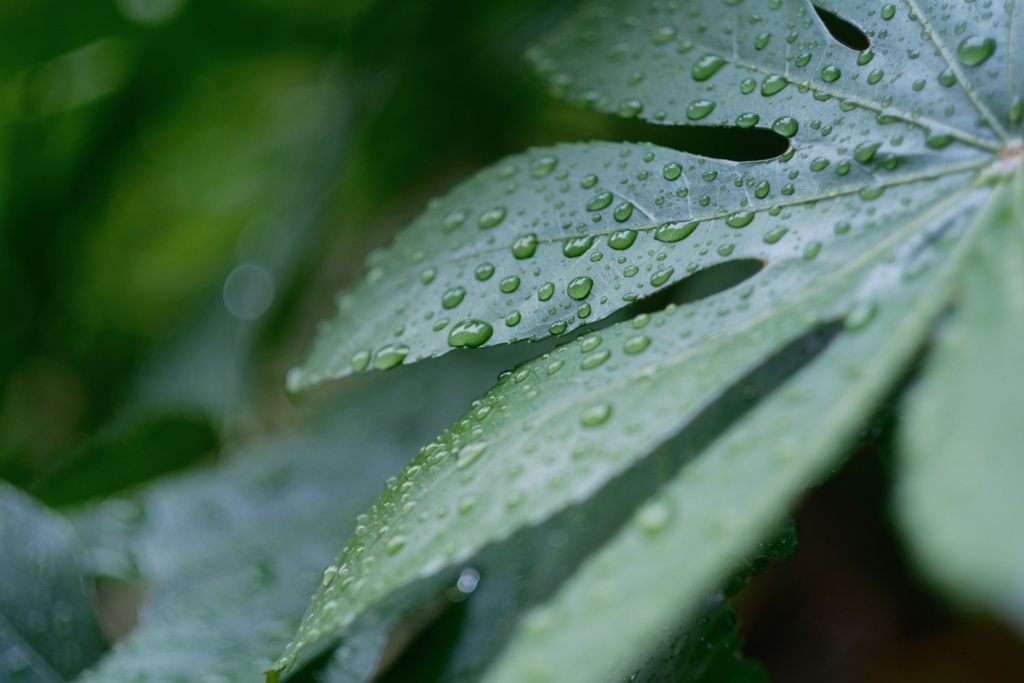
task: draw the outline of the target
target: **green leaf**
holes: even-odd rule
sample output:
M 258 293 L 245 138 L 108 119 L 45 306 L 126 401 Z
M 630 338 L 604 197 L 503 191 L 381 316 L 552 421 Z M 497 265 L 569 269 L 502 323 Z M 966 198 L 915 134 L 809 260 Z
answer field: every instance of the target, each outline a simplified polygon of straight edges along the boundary
M 222 464 L 159 481 L 132 495 L 112 498 L 77 511 L 73 519 L 88 550 L 92 574 L 145 583 L 149 590 L 138 627 L 82 681 L 132 680 L 136 681 L 201 680 L 252 681 L 273 662 L 267 657 L 284 648 L 333 549 L 351 530 L 351 519 L 373 499 L 386 478 L 399 469 L 415 446 L 451 418 L 457 408 L 439 400 L 426 411 L 417 397 L 440 383 L 439 372 L 453 382 L 449 392 L 455 402 L 477 391 L 479 367 L 446 368 L 442 366 L 375 383 L 371 394 L 347 398 L 329 410 L 320 427 L 306 434 L 263 440 L 259 445 L 238 450 Z M 397 617 L 388 615 L 378 620 L 369 619 L 345 641 L 359 652 L 348 665 L 361 671 L 360 681 L 372 672 L 389 626 Z
M 517 661 L 560 672 L 549 680 L 588 680 L 608 674 L 610 660 L 624 666 L 652 637 L 708 592 L 734 557 L 747 551 L 829 465 L 926 336 L 948 299 L 966 248 L 990 226 L 992 208 L 981 209 L 1021 162 L 1020 113 L 1010 73 L 1016 6 L 951 8 L 940 16 L 911 3 L 897 11 L 862 3 L 827 8 L 860 27 L 871 40 L 869 51 L 854 51 L 832 38 L 809 2 L 693 2 L 679 11 L 656 3 L 640 13 L 623 1 L 591 6 L 530 54 L 559 94 L 601 110 L 672 124 L 760 126 L 790 139 L 791 149 L 776 159 L 742 163 L 704 158 L 651 145 L 590 143 L 536 150 L 499 162 L 433 203 L 392 245 L 371 257 L 368 272 L 321 329 L 308 359 L 288 377 L 293 391 L 370 367 L 385 368 L 465 347 L 558 335 L 605 317 L 633 300 L 720 264 L 754 261 L 765 265 L 743 285 L 583 336 L 516 369 L 415 459 L 378 501 L 329 571 L 335 578 L 317 592 L 295 642 L 278 663 L 279 670 L 318 650 L 372 607 L 421 580 L 468 562 L 485 548 L 590 500 L 674 437 L 684 441 L 676 490 L 691 519 L 665 547 L 632 546 L 628 530 L 564 584 L 558 596 L 577 620 L 555 637 L 514 640 L 505 680 L 518 680 Z M 593 581 L 586 572 L 607 552 L 621 565 L 622 595 L 631 571 L 651 572 L 651 585 L 673 584 L 671 598 L 654 591 L 630 629 L 579 606 Z M 689 459 L 722 487 L 688 490 Z M 743 530 L 706 539 L 701 515 Z M 773 462 L 758 445 L 773 441 L 787 446 Z M 762 441 L 741 438 L 745 430 L 766 435 Z M 934 248 L 961 239 L 954 253 Z
M 1020 124 L 1005 95 L 988 84 L 1007 82 L 1008 17 L 970 4 L 942 16 L 902 11 L 887 20 L 869 3 L 844 7 L 842 13 L 872 36 L 872 49 L 860 54 L 834 41 L 807 3 L 723 5 L 696 1 L 677 14 L 656 7 L 636 18 L 623 2 L 591 8 L 530 54 L 538 67 L 565 97 L 607 111 L 620 111 L 620 103 L 640 104 L 639 116 L 658 123 L 744 126 L 746 121 L 788 137 L 792 147 L 780 157 L 752 163 L 711 160 L 655 146 L 599 143 L 558 146 L 509 157 L 434 202 L 388 247 L 371 256 L 365 277 L 339 301 L 337 313 L 322 327 L 306 362 L 289 375 L 292 391 L 372 367 L 385 368 L 444 353 L 454 346 L 474 346 L 545 337 L 598 321 L 634 299 L 676 282 L 696 270 L 739 259 L 758 259 L 766 266 L 750 283 L 781 296 L 795 294 L 821 275 L 876 244 L 893 221 L 931 204 L 985 172 L 1001 176 L 1000 153 L 1017 149 L 1006 128 Z M 992 40 L 1007 48 L 971 67 L 957 58 L 957 46 L 974 42 Z M 747 314 L 721 322 L 733 326 L 770 306 L 768 301 L 747 302 Z M 714 96 L 714 113 L 694 119 L 693 104 Z M 743 300 L 739 290 L 723 297 L 734 309 Z M 701 71 L 709 62 L 718 65 L 706 79 Z
M 0 576 L 0 681 L 53 683 L 69 680 L 98 658 L 107 649 L 92 607 L 94 597 L 86 586 L 80 564 L 81 552 L 68 521 L 37 504 L 27 495 L 4 482 L 0 482 Z
M 953 315 L 941 331 L 935 352 L 927 365 L 927 374 L 911 396 L 895 502 L 897 513 L 909 545 L 924 571 L 957 602 L 1003 615 L 1018 624 L 1024 624 L 1024 545 L 1020 541 L 1020 521 L 1024 516 L 1020 487 L 1024 479 L 1024 430 L 1021 419 L 1024 414 L 1024 217 L 1024 176 L 1018 171 L 1013 183 L 1002 186 L 988 217 L 990 228 L 978 242 L 963 272 L 963 291 Z

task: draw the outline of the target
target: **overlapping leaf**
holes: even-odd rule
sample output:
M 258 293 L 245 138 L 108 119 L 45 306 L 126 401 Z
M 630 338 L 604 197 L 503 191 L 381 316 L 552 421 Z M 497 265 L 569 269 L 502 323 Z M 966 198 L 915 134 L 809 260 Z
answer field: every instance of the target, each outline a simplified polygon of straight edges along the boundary
M 1024 515 L 1020 492 L 1024 479 L 1024 343 L 1024 189 L 1024 177 L 1018 172 L 1014 182 L 1005 187 L 1004 198 L 964 272 L 965 288 L 952 319 L 942 334 L 928 373 L 914 395 L 908 418 L 896 502 L 908 543 L 921 560 L 921 568 L 962 604 L 1000 614 L 1019 625 L 1024 625 L 1024 550 L 1018 522 Z
M 391 246 L 372 257 L 365 279 L 339 301 L 339 312 L 322 327 L 309 359 L 288 378 L 293 390 L 372 367 L 382 369 L 463 347 L 564 334 L 700 270 L 740 259 L 764 264 L 746 283 L 705 299 L 593 333 L 519 367 L 417 457 L 371 510 L 328 573 L 292 646 L 278 664 L 279 669 L 320 648 L 372 606 L 415 580 L 457 566 L 484 548 L 593 496 L 674 436 L 701 427 L 712 442 L 666 491 L 697 518 L 725 515 L 745 529 L 730 543 L 715 545 L 702 527 L 677 526 L 694 540 L 643 550 L 626 529 L 614 557 L 643 560 L 654 581 L 671 575 L 680 591 L 634 623 L 636 638 L 622 638 L 621 623 L 604 630 L 622 641 L 597 647 L 625 659 L 718 579 L 731 559 L 753 543 L 835 455 L 836 440 L 853 429 L 926 334 L 948 297 L 964 244 L 950 257 L 935 251 L 935 242 L 983 233 L 994 211 L 977 212 L 1019 163 L 1021 111 L 1013 80 L 1018 7 L 847 4 L 825 7 L 861 27 L 871 47 L 854 51 L 834 38 L 808 2 L 697 2 L 593 5 L 530 55 L 558 93 L 593 108 L 665 123 L 767 128 L 791 140 L 787 153 L 753 164 L 709 159 L 650 145 L 589 143 L 534 150 L 491 167 L 431 205 Z M 792 448 L 793 469 L 765 474 L 762 447 L 746 438 L 740 411 L 715 411 L 739 391 L 758 395 L 761 369 L 794 372 L 802 363 L 811 365 L 792 381 L 818 399 L 794 408 L 776 394 L 752 413 L 751 421 Z M 521 680 L 538 654 L 539 680 L 592 680 L 616 670 L 616 662 L 564 655 L 572 649 L 555 637 L 549 647 L 528 634 L 514 642 L 495 680 Z M 599 555 L 553 599 L 589 635 L 600 634 L 599 620 L 587 601 Z M 691 468 L 721 482 L 714 494 L 688 489 Z M 838 335 L 834 348 L 818 359 L 801 342 Z M 674 563 L 689 552 L 704 559 L 682 581 Z M 920 276 L 934 258 L 944 262 L 937 275 Z M 769 496 L 749 493 L 767 477 Z M 724 499 L 737 500 L 736 510 L 722 509 Z

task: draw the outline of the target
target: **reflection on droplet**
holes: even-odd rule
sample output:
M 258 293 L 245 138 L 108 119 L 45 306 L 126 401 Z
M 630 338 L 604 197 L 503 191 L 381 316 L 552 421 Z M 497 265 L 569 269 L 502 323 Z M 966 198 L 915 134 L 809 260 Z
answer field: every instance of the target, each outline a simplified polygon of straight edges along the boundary
M 262 316 L 269 308 L 274 298 L 275 288 L 273 279 L 268 271 L 259 265 L 248 263 L 237 267 L 228 275 L 223 288 L 223 301 L 229 313 L 239 320 L 254 320 Z

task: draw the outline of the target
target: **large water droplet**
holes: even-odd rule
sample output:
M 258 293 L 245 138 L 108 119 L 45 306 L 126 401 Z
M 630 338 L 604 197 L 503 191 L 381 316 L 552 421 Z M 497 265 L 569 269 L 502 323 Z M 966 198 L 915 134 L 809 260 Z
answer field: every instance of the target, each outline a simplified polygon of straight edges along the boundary
M 619 222 L 623 222 L 629 219 L 633 211 L 634 205 L 629 202 L 623 202 L 616 207 L 613 213 L 614 219 Z
M 989 58 L 994 53 L 996 46 L 996 41 L 990 37 L 971 36 L 962 40 L 959 44 L 956 51 L 958 59 L 965 65 L 970 66 L 976 66 L 981 64 Z
M 650 338 L 645 335 L 636 335 L 627 339 L 623 348 L 627 354 L 636 354 L 641 352 L 647 348 L 651 342 Z
M 594 240 L 593 236 L 582 236 L 580 237 L 572 238 L 565 241 L 563 245 L 563 254 L 567 257 L 572 258 L 579 257 L 591 248 Z
M 590 293 L 593 285 L 593 281 L 590 277 L 582 276 L 573 279 L 569 284 L 567 288 L 567 292 L 570 297 L 576 300 L 584 300 Z
M 788 81 L 782 76 L 773 74 L 766 76 L 761 85 L 761 94 L 764 96 L 771 96 L 779 92 L 788 85 Z
M 519 288 L 521 280 L 518 276 L 512 275 L 502 279 L 499 284 L 500 291 L 507 294 L 515 291 Z
M 493 329 L 491 325 L 483 321 L 470 319 L 461 322 L 455 325 L 450 331 L 448 338 L 448 344 L 453 347 L 475 348 L 481 346 L 489 340 L 493 333 Z
M 734 228 L 742 228 L 747 226 L 753 221 L 756 214 L 752 211 L 744 211 L 734 213 L 728 216 L 725 221 L 728 226 Z
M 704 55 L 692 66 L 692 76 L 695 81 L 704 81 L 708 79 L 726 64 L 726 60 L 717 55 Z
M 550 155 L 546 155 L 535 159 L 531 162 L 529 172 L 532 177 L 539 178 L 546 176 L 554 169 L 558 162 L 557 157 Z
M 532 257 L 536 252 L 538 241 L 536 234 L 531 233 L 518 238 L 513 244 L 512 251 L 515 258 L 520 259 L 526 259 Z
M 636 239 L 637 235 L 636 231 L 629 229 L 625 229 L 614 232 L 608 237 L 608 244 L 612 249 L 619 250 L 625 250 L 632 246 Z
M 792 137 L 797 133 L 799 125 L 797 120 L 792 117 L 784 116 L 775 120 L 772 125 L 772 130 L 781 135 L 788 137 Z
M 654 239 L 661 242 L 671 243 L 681 241 L 693 233 L 700 223 L 698 220 L 685 223 L 670 223 L 659 226 L 655 231 L 654 235 Z
M 378 350 L 374 359 L 374 368 L 381 370 L 386 370 L 401 364 L 410 351 L 409 347 L 403 344 L 388 344 Z
M 596 211 L 601 210 L 609 206 L 614 201 L 614 196 L 611 192 L 605 191 L 599 193 L 589 200 L 585 207 L 589 211 Z

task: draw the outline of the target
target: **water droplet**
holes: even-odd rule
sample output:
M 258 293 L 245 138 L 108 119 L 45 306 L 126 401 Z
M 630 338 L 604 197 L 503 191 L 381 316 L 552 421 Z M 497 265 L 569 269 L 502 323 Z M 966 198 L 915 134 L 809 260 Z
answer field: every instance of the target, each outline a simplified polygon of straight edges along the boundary
M 891 20 L 895 16 L 896 8 L 894 4 L 887 4 L 882 7 L 881 11 L 881 15 L 884 20 Z
M 665 165 L 663 169 L 663 177 L 667 180 L 675 180 L 682 174 L 682 167 L 678 164 L 673 162 Z
M 632 118 L 637 116 L 643 109 L 643 104 L 639 99 L 631 98 L 621 102 L 618 107 L 618 115 L 625 118 Z
M 782 76 L 773 74 L 766 76 L 761 85 L 761 94 L 764 96 L 771 96 L 781 91 L 788 85 L 788 81 Z
M 770 190 L 770 185 L 768 181 L 760 181 L 755 187 L 754 195 L 759 199 L 763 199 L 769 194 Z
M 456 467 L 460 469 L 467 467 L 477 460 L 487 449 L 490 445 L 487 441 L 468 444 L 460 449 L 457 456 L 456 463 Z
M 463 225 L 467 217 L 466 211 L 457 210 L 445 217 L 442 223 L 442 227 L 445 232 L 450 232 Z
M 862 142 L 855 147 L 854 154 L 854 158 L 861 163 L 868 163 L 873 159 L 877 150 L 880 146 L 880 143 L 870 142 Z
M 401 364 L 410 351 L 409 347 L 403 344 L 390 344 L 382 347 L 378 350 L 374 359 L 374 368 L 381 370 L 386 370 Z
M 502 279 L 499 284 L 500 291 L 504 293 L 511 293 L 515 291 L 519 288 L 521 280 L 518 276 L 512 275 Z
M 636 354 L 641 352 L 647 348 L 651 342 L 650 338 L 645 335 L 636 335 L 627 339 L 623 348 L 626 354 Z
M 805 246 L 803 257 L 806 260 L 813 260 L 818 254 L 822 246 L 821 242 L 817 241 L 812 241 Z
M 654 235 L 654 239 L 661 242 L 671 243 L 681 241 L 693 233 L 700 223 L 699 221 L 693 221 L 686 223 L 670 223 L 659 226 L 655 231 Z
M 580 187 L 584 189 L 589 189 L 593 187 L 597 184 L 598 180 L 597 176 L 593 174 L 587 174 L 581 178 L 580 183 Z
M 699 120 L 704 118 L 710 114 L 716 107 L 716 102 L 709 100 L 702 99 L 691 102 L 686 109 L 686 115 L 689 120 Z
M 456 286 L 446 291 L 442 297 L 442 306 L 446 309 L 451 309 L 459 305 L 464 299 L 467 290 L 460 286 Z
M 767 32 L 762 32 L 756 36 L 754 42 L 754 46 L 756 50 L 761 50 L 768 45 L 771 37 L 771 33 Z
M 776 228 L 771 230 L 764 235 L 763 240 L 765 243 L 772 244 L 776 243 L 784 237 L 788 232 L 788 228 Z
M 736 126 L 743 128 L 750 128 L 756 126 L 760 119 L 759 115 L 755 113 L 743 113 L 738 116 L 736 120 Z
M 746 78 L 741 81 L 740 86 L 740 90 L 743 95 L 749 94 L 755 90 L 757 86 L 757 84 L 755 80 L 751 78 Z
M 832 65 L 827 65 L 822 68 L 820 74 L 822 79 L 826 82 L 832 83 L 841 77 L 841 71 L 839 68 Z
M 945 147 L 952 143 L 954 139 L 952 135 L 946 134 L 929 133 L 926 137 L 925 143 L 929 148 L 940 149 Z
M 531 233 L 520 237 L 513 242 L 512 253 L 516 259 L 526 259 L 532 257 L 536 252 L 538 241 L 536 234 Z
M 608 191 L 603 191 L 591 198 L 586 205 L 586 209 L 591 212 L 601 210 L 608 207 L 613 202 L 614 198 L 613 194 Z
M 477 502 L 477 497 L 474 495 L 466 495 L 459 499 L 457 506 L 458 513 L 462 515 L 468 514 L 475 506 Z
M 563 245 L 563 253 L 566 257 L 573 258 L 580 256 L 590 249 L 593 244 L 594 238 L 591 236 L 583 236 L 572 238 L 565 241 Z
M 752 211 L 735 212 L 728 216 L 725 221 L 728 226 L 734 228 L 743 228 L 749 225 L 754 220 L 756 213 Z
M 493 329 L 491 325 L 483 321 L 470 319 L 460 322 L 451 328 L 448 338 L 448 344 L 453 347 L 475 348 L 481 346 L 489 340 L 493 333 Z
M 388 555 L 393 555 L 399 552 L 407 544 L 408 538 L 402 535 L 396 535 L 387 541 L 385 545 L 385 549 Z
M 482 281 L 488 280 L 495 272 L 495 267 L 489 263 L 483 263 L 476 268 L 474 273 L 477 280 Z
M 570 297 L 576 300 L 584 300 L 590 293 L 593 285 L 593 281 L 590 277 L 582 276 L 573 279 L 569 284 L 567 288 L 567 292 Z
M 726 64 L 726 60 L 718 55 L 702 55 L 692 67 L 692 76 L 695 81 L 704 81 L 708 79 Z
M 655 535 L 663 531 L 668 525 L 671 520 L 672 512 L 668 504 L 662 500 L 653 500 L 645 503 L 637 513 L 634 519 L 637 528 L 643 533 L 647 535 Z
M 556 359 L 547 365 L 546 371 L 548 375 L 553 375 L 564 366 L 564 361 L 560 359 Z
M 667 282 L 670 279 L 674 272 L 674 268 L 668 268 L 664 270 L 659 271 L 652 276 L 650 280 L 651 285 L 656 287 L 661 286 Z
M 558 162 L 558 158 L 550 154 L 536 158 L 531 162 L 529 172 L 532 177 L 537 178 L 541 178 L 549 174 L 556 166 Z
M 812 160 L 810 165 L 810 169 L 815 172 L 823 170 L 829 166 L 830 162 L 829 160 L 823 157 L 819 157 Z
M 792 137 L 797 133 L 799 125 L 796 119 L 788 116 L 784 116 L 775 120 L 772 125 L 772 130 L 781 135 L 788 137 Z
M 565 333 L 568 328 L 568 324 L 563 321 L 559 321 L 549 326 L 549 330 L 550 334 L 555 335 L 560 335 Z
M 514 310 L 505 315 L 505 324 L 509 327 L 514 327 L 520 323 L 521 319 L 521 314 L 518 310 Z
M 872 321 L 877 312 L 877 307 L 873 302 L 867 301 L 858 301 L 850 310 L 847 314 L 844 320 L 844 327 L 848 330 L 853 331 L 862 329 Z
M 608 237 L 608 244 L 612 249 L 619 250 L 624 250 L 630 248 L 638 237 L 636 231 L 629 229 L 625 229 L 614 232 Z
M 367 368 L 371 359 L 371 351 L 366 349 L 355 352 L 351 358 L 351 365 L 353 372 L 361 372 Z
M 634 205 L 629 202 L 623 202 L 616 207 L 613 213 L 614 219 L 619 222 L 623 222 L 629 219 L 633 211 Z
M 608 360 L 611 354 L 609 350 L 600 350 L 585 356 L 581 362 L 580 366 L 582 370 L 587 370 L 595 368 L 601 365 Z
M 504 220 L 507 210 L 503 207 L 494 207 L 481 213 L 478 219 L 478 224 L 481 229 L 489 229 L 498 225 Z
M 996 41 L 990 37 L 971 36 L 962 40 L 959 44 L 956 51 L 958 59 L 966 66 L 977 66 L 983 63 L 994 53 L 996 46 Z
M 583 411 L 580 417 L 581 426 L 590 428 L 599 426 L 607 422 L 611 415 L 612 411 L 611 405 L 607 403 L 598 403 L 587 408 Z
M 881 81 L 884 76 L 884 71 L 876 69 L 871 71 L 868 75 L 867 82 L 872 85 L 876 84 Z

